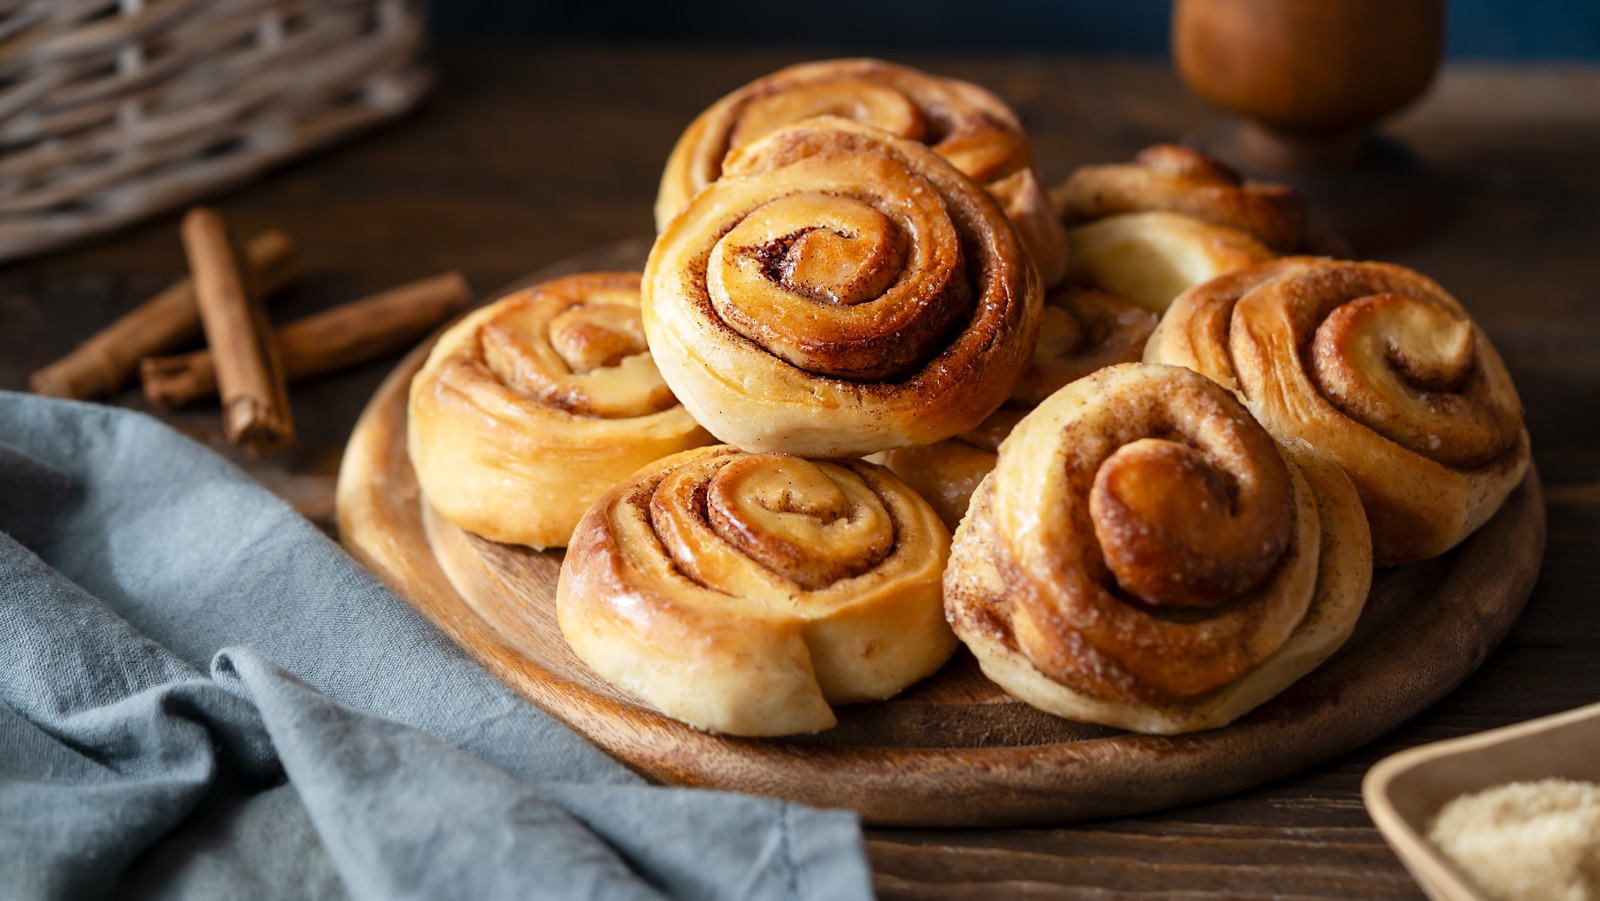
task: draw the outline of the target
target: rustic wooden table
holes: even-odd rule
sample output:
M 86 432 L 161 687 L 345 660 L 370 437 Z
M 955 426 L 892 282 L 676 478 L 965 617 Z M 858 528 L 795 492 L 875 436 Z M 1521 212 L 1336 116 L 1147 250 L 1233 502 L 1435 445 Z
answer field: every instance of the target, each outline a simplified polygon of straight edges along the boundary
M 867 847 L 881 897 L 1104 897 L 1135 892 L 1228 897 L 1418 897 L 1419 892 L 1372 825 L 1360 803 L 1359 779 L 1374 761 L 1399 749 L 1600 701 L 1600 457 L 1600 97 L 1600 68 L 1453 68 L 1391 131 L 1408 140 L 1438 179 L 1445 205 L 1440 222 L 1422 241 L 1388 256 L 1435 277 L 1462 300 L 1491 334 L 1520 386 L 1549 505 L 1549 536 L 1542 576 L 1517 627 L 1477 674 L 1426 715 L 1379 741 L 1307 773 L 1220 801 L 1145 816 L 1052 828 L 956 831 L 869 829 Z M 446 268 L 462 269 L 478 292 L 488 292 L 543 266 L 612 242 L 649 234 L 656 179 L 673 139 L 696 112 L 726 91 L 804 54 L 650 49 L 446 48 L 437 55 L 441 88 L 420 114 L 394 127 L 271 175 L 216 202 L 243 232 L 275 225 L 295 235 L 308 271 L 274 313 L 288 319 Z M 1029 128 L 1044 175 L 1054 183 L 1078 163 L 1122 159 L 1140 147 L 1205 126 L 1215 115 L 1189 96 L 1164 62 L 938 55 L 903 57 L 904 62 L 986 84 L 1016 106 Z M 0 389 L 22 389 L 27 375 L 183 273 L 175 214 L 126 232 L 0 271 Z M 331 528 L 332 485 L 341 449 L 357 414 L 393 359 L 301 386 L 292 392 L 301 441 L 283 454 L 241 464 L 324 526 Z M 162 417 L 225 452 L 216 410 L 197 407 Z M 131 388 L 112 402 L 148 409 Z

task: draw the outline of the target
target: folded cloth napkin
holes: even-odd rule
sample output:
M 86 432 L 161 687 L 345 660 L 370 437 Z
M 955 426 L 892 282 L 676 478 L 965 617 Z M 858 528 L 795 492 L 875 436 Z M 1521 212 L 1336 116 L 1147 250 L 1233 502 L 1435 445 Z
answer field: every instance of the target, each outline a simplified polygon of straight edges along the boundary
M 741 795 L 650 786 L 499 683 L 302 518 L 225 461 L 147 416 L 110 408 L 0 392 L 0 892 L 7 898 L 180 897 L 408 898 L 643 897 L 845 899 L 872 895 L 855 816 Z

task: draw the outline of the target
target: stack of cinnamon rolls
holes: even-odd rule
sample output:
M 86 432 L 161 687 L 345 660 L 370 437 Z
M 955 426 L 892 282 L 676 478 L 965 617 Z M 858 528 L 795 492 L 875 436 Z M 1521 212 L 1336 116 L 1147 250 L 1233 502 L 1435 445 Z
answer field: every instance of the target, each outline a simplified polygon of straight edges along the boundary
M 410 389 L 409 450 L 426 500 L 459 527 L 496 541 L 566 550 L 557 591 L 558 621 L 571 647 L 597 674 L 675 718 L 710 731 L 755 736 L 817 731 L 835 724 L 835 705 L 887 698 L 936 671 L 964 642 L 993 681 L 1023 701 L 1059 716 L 1158 734 L 1220 727 L 1256 707 L 1316 667 L 1348 637 L 1367 597 L 1373 569 L 1443 553 L 1488 519 L 1522 478 L 1530 458 L 1521 405 L 1496 351 L 1460 304 L 1432 280 L 1400 266 L 1299 256 L 1305 212 L 1292 190 L 1249 181 L 1183 146 L 1152 146 L 1127 164 L 1082 166 L 1054 192 L 1044 190 L 1016 114 L 983 88 L 874 60 L 841 60 L 792 66 L 718 100 L 688 127 L 669 158 L 655 208 L 658 234 L 643 273 L 596 273 L 553 280 L 502 299 L 463 320 L 442 337 Z

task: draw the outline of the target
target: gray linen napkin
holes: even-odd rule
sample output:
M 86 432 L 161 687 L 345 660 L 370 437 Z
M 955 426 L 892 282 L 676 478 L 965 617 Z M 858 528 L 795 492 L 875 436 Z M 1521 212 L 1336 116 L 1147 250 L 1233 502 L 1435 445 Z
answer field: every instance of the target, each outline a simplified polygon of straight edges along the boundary
M 649 786 L 494 679 L 302 518 L 220 458 L 145 415 L 0 391 L 0 893 L 9 898 L 181 897 L 519 898 L 523 897 L 845 899 L 872 894 L 855 816 L 740 795 Z

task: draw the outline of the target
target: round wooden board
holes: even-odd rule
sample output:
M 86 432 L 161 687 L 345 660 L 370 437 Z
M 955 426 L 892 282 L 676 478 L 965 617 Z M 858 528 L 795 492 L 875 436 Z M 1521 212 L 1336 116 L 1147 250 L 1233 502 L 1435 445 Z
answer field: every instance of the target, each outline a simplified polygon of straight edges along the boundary
M 456 529 L 423 502 L 405 449 L 407 388 L 429 349 L 425 345 L 408 356 L 380 387 L 351 434 L 336 495 L 341 539 L 350 553 L 501 679 L 635 770 L 658 782 L 742 791 L 858 811 L 868 824 L 922 826 L 1023 825 L 1131 814 L 1218 797 L 1297 772 L 1371 741 L 1434 704 L 1478 667 L 1507 632 L 1531 592 L 1544 548 L 1544 505 L 1535 471 L 1489 523 L 1446 557 L 1375 574 L 1371 596 L 1354 635 L 1334 658 L 1269 703 L 1225 728 L 1178 737 L 1145 736 L 1054 718 L 1011 698 L 987 680 L 964 649 L 937 674 L 890 701 L 840 708 L 838 727 L 815 735 L 774 740 L 713 736 L 676 722 L 601 681 L 569 650 L 555 622 L 554 595 L 561 554 L 496 544 Z M 542 273 L 637 266 L 643 255 L 632 242 Z

